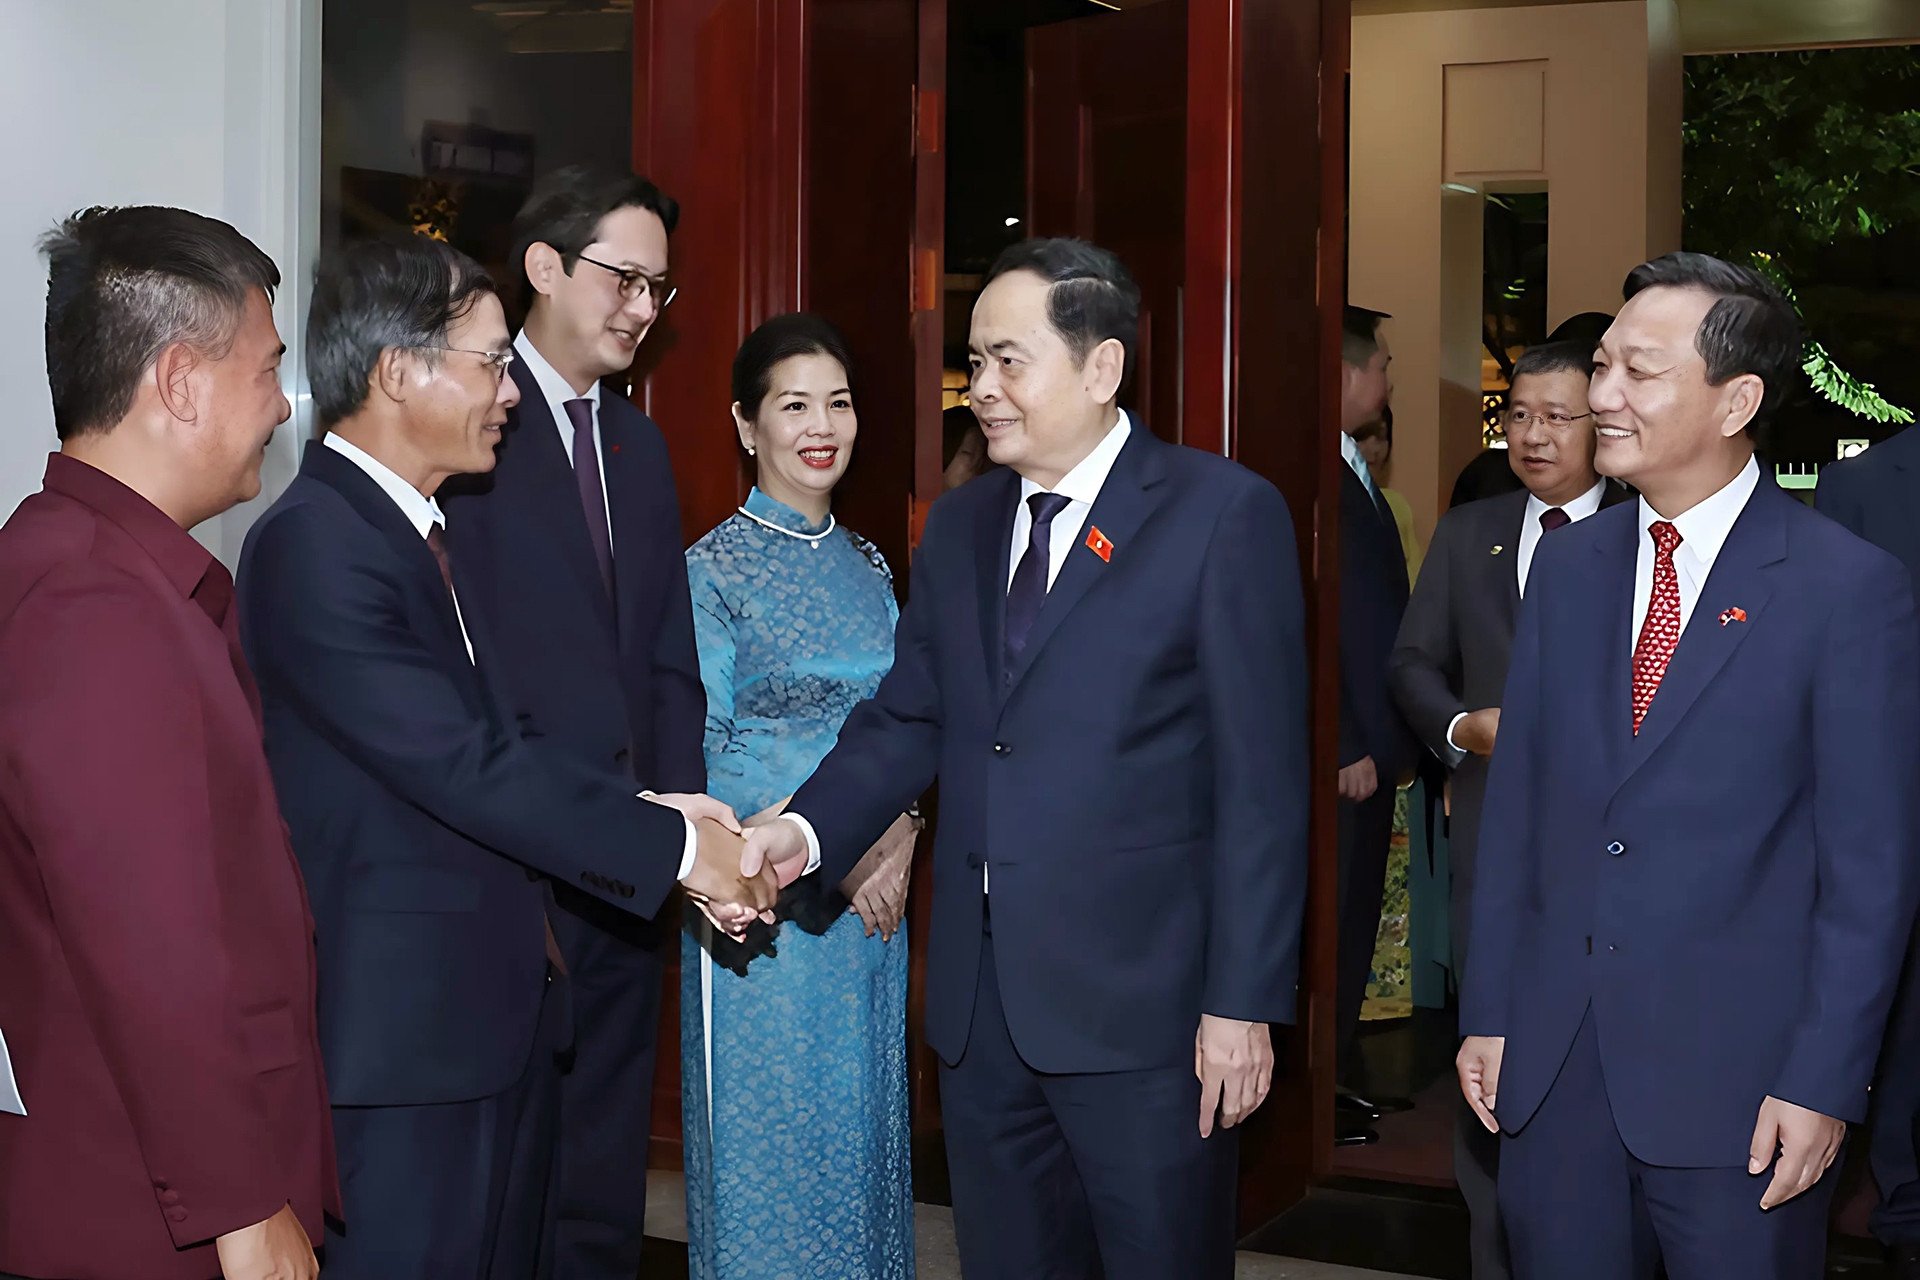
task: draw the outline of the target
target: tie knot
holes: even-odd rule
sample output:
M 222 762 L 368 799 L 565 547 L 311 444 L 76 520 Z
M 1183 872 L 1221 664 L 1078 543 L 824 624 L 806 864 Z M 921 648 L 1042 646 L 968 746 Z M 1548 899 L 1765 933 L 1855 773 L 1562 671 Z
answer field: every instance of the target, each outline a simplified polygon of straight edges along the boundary
M 1571 523 L 1571 518 L 1563 508 L 1553 507 L 1542 512 L 1539 521 L 1544 531 L 1550 532 L 1563 527 Z
M 564 406 L 576 433 L 591 433 L 593 426 L 593 402 L 586 398 L 576 398 L 565 402 Z
M 1036 528 L 1047 526 L 1072 500 L 1064 495 L 1051 492 L 1040 492 L 1032 495 L 1028 500 L 1033 522 Z
M 1683 540 L 1682 535 L 1673 523 L 1666 521 L 1655 521 L 1648 526 L 1648 530 L 1655 543 L 1657 552 L 1664 556 L 1670 556 Z

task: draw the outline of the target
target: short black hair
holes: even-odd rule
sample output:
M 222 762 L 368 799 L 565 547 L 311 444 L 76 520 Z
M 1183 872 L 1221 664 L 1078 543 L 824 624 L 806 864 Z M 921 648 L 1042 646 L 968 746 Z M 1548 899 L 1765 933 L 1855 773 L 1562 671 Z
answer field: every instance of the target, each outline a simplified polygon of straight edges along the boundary
M 1342 327 L 1342 361 L 1357 369 L 1364 367 L 1379 350 L 1378 328 L 1381 321 L 1390 318 L 1390 314 L 1348 304 L 1343 310 Z
M 1529 348 L 1515 361 L 1510 382 L 1517 382 L 1522 376 L 1541 375 L 1559 372 L 1573 372 L 1591 378 L 1593 371 L 1593 346 L 1571 341 L 1541 343 Z
M 1066 343 L 1075 360 L 1083 364 L 1094 349 L 1109 339 L 1121 342 L 1124 354 L 1122 387 L 1131 379 L 1137 355 L 1141 290 L 1116 254 L 1081 239 L 1064 238 L 1032 238 L 1008 247 L 994 263 L 985 280 L 985 285 L 1013 272 L 1026 271 L 1049 283 L 1048 323 Z
M 250 291 L 260 289 L 271 300 L 281 278 L 269 256 L 227 223 L 176 208 L 139 206 L 114 208 L 96 207 L 77 212 L 40 238 L 38 247 L 49 266 L 45 321 L 45 354 L 57 435 L 63 441 L 91 432 L 109 430 L 130 412 L 140 379 L 167 347 L 183 342 L 213 359 L 223 358 L 233 344 Z
M 790 313 L 774 317 L 756 328 L 741 345 L 733 362 L 731 380 L 732 397 L 747 417 L 752 419 L 771 390 L 772 372 L 782 361 L 798 356 L 821 354 L 835 359 L 842 367 L 851 383 L 853 367 L 845 338 L 835 326 L 823 318 L 807 313 Z
M 1635 267 L 1623 285 L 1626 300 L 1648 289 L 1662 287 L 1702 290 L 1717 298 L 1695 334 L 1695 347 L 1705 362 L 1708 385 L 1720 386 L 1737 377 L 1753 374 L 1763 381 L 1763 401 L 1749 427 L 1764 425 L 1787 395 L 1791 371 L 1799 365 L 1803 339 L 1799 319 L 1782 292 L 1757 271 L 1700 253 L 1676 252 Z
M 495 292 L 494 282 L 475 261 L 445 243 L 422 236 L 409 235 L 354 242 L 323 259 L 316 273 L 305 343 L 313 403 L 320 428 L 326 431 L 364 406 L 378 360 L 387 349 L 417 350 L 428 363 L 436 362 L 450 326 L 468 313 L 481 297 Z
M 1598 346 L 1605 333 L 1616 318 L 1608 313 L 1590 311 L 1577 314 L 1566 319 L 1547 336 L 1546 343 L 1571 343 L 1583 345 L 1590 351 Z
M 513 246 L 510 267 L 522 288 L 528 287 L 524 265 L 527 251 L 535 243 L 547 244 L 560 254 L 565 272 L 570 275 L 578 264 L 578 254 L 591 244 L 604 218 L 622 208 L 637 207 L 657 214 L 669 236 L 675 231 L 680 211 L 678 203 L 649 179 L 626 171 L 571 164 L 551 171 L 536 181 L 511 225 Z

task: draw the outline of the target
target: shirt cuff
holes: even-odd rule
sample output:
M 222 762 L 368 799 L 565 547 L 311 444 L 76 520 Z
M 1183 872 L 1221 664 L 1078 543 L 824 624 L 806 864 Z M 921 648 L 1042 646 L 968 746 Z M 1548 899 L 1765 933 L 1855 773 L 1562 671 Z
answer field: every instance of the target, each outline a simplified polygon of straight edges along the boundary
M 1466 712 L 1457 713 L 1449 723 L 1445 735 L 1445 742 L 1451 753 L 1447 763 L 1451 766 L 1456 766 L 1464 760 L 1469 753 L 1455 741 L 1454 732 L 1458 725 L 1470 713 Z
M 808 859 L 802 874 L 811 874 L 817 870 L 821 864 L 822 858 L 820 844 L 816 831 L 805 817 L 793 812 L 785 812 L 779 817 L 797 825 L 804 834 L 808 850 Z
M 682 856 L 676 876 L 676 882 L 683 882 L 693 871 L 697 860 L 698 842 L 697 830 L 692 820 L 683 813 L 682 817 L 685 833 Z M 638 792 L 639 798 L 671 808 L 658 800 L 652 791 Z

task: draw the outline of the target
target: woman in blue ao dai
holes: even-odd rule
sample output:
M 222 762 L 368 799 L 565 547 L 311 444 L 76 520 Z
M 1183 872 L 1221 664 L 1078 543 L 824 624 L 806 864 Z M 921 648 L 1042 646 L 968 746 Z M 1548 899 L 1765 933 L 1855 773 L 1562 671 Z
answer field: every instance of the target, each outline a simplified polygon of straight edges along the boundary
M 698 1280 L 910 1280 L 914 1273 L 905 1033 L 908 957 L 903 915 L 917 820 L 904 814 L 840 887 L 800 881 L 783 893 L 778 926 L 754 925 L 743 946 L 690 913 L 682 967 L 683 1098 L 690 1274 Z M 707 710 L 705 749 L 710 792 L 750 821 L 771 818 L 830 750 L 849 711 L 874 690 L 891 665 L 897 606 L 888 565 L 872 545 L 833 521 L 830 495 L 849 462 L 857 428 L 843 338 L 819 318 L 795 314 L 774 319 L 751 334 L 735 360 L 733 412 L 742 443 L 754 460 L 757 483 L 742 508 L 688 551 L 688 563 Z

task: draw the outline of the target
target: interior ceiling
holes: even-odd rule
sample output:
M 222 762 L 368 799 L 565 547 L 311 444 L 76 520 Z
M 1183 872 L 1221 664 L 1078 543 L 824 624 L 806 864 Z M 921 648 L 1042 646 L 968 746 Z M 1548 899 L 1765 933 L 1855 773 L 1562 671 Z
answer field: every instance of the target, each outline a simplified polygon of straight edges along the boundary
M 1688 54 L 1860 44 L 1920 43 L 1920 0 L 1677 0 L 1684 51 Z M 1532 6 L 1545 4 L 1605 2 L 1601 0 L 1352 0 L 1355 15 Z

